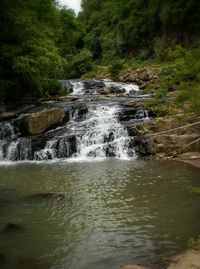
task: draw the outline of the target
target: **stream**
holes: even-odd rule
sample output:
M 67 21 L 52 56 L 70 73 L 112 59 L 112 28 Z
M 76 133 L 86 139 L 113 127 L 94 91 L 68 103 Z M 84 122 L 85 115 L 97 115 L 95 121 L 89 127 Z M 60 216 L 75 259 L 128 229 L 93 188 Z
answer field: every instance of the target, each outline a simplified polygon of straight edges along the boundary
M 137 85 L 128 85 L 106 82 L 92 81 L 88 82 L 76 81 L 62 81 L 73 89 L 69 96 L 76 97 L 70 101 L 55 101 L 51 106 L 63 109 L 69 119 L 62 124 L 39 135 L 25 135 L 20 125 L 24 118 L 35 112 L 38 108 L 32 107 L 24 108 L 15 119 L 0 123 L 0 268 L 7 269 L 113 269 L 118 269 L 123 265 L 131 263 L 144 265 L 156 269 L 165 268 L 172 256 L 187 248 L 188 239 L 199 235 L 200 229 L 200 219 L 199 208 L 200 196 L 190 192 L 188 186 L 199 186 L 199 171 L 184 164 L 169 162 L 144 160 L 141 156 L 148 155 L 148 148 L 143 138 L 129 130 L 130 126 L 134 126 L 153 119 L 155 115 L 152 111 L 147 111 L 134 104 L 149 96 L 143 96 Z M 116 95 L 102 96 L 100 92 L 105 86 L 112 89 Z

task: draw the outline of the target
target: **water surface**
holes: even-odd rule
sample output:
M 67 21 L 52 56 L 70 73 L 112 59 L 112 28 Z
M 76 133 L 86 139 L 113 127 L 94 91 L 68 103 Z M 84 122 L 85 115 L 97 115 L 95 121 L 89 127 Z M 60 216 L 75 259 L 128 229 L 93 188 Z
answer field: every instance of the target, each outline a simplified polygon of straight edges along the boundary
M 190 238 L 199 234 L 200 230 L 200 212 L 199 208 L 200 196 L 189 192 L 185 186 L 189 183 L 198 186 L 199 182 L 199 170 L 188 167 L 182 164 L 166 162 L 140 161 L 105 160 L 100 162 L 71 163 L 63 161 L 55 163 L 28 163 L 4 166 L 0 166 L 0 231 L 9 223 L 14 223 L 22 226 L 23 230 L 12 232 L 0 233 L 0 253 L 7 259 L 2 268 L 57 269 L 118 269 L 122 265 L 128 263 L 139 263 L 154 268 L 162 268 L 171 256 L 186 248 L 187 242 Z M 48 197 L 30 197 L 31 194 L 54 193 L 64 194 L 64 198 Z

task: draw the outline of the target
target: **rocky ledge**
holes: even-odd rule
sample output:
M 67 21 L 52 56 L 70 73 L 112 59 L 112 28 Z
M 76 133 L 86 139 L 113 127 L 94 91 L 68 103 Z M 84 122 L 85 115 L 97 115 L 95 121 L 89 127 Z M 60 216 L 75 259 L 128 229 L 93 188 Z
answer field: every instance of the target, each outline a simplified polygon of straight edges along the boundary
M 200 267 L 200 251 L 197 251 L 191 250 L 184 253 L 173 258 L 172 262 L 170 264 L 167 268 L 168 269 L 199 269 Z M 148 268 L 138 265 L 128 264 L 130 265 L 127 265 L 120 268 L 122 269 L 148 269 Z M 152 267 L 151 269 L 153 269 Z
M 148 145 L 149 150 L 150 154 L 154 155 L 158 159 L 181 161 L 192 165 L 196 167 L 200 167 L 200 118 L 192 117 L 184 117 L 184 119 L 177 116 L 169 117 L 167 117 L 154 119 L 154 120 L 150 122 L 146 122 L 133 126 L 129 126 L 129 132 L 137 132 L 141 135 Z

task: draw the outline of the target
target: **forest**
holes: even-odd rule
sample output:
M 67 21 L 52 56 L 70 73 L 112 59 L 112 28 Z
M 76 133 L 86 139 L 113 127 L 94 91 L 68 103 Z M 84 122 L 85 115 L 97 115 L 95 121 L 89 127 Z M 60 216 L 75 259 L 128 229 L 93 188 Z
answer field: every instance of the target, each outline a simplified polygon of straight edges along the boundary
M 200 17 L 200 2 L 195 0 L 186 1 L 182 0 L 173 1 L 151 0 L 106 0 L 102 1 L 96 0 L 82 0 L 82 10 L 77 17 L 73 10 L 60 6 L 55 0 L 2 0 L 0 8 L 1 15 L 0 25 L 0 102 L 12 102 L 30 96 L 34 97 L 49 96 L 62 93 L 62 88 L 58 81 L 59 79 L 78 78 L 89 72 L 95 73 L 97 66 L 109 66 L 113 77 L 127 64 L 149 61 L 163 62 L 184 59 L 184 64 L 180 67 L 181 71 L 177 75 L 179 80 L 197 83 L 200 79 L 198 74 L 199 68 L 198 62 L 200 58 L 199 41 Z M 177 85 L 177 78 L 170 77 Z M 185 57 L 192 68 L 185 63 Z

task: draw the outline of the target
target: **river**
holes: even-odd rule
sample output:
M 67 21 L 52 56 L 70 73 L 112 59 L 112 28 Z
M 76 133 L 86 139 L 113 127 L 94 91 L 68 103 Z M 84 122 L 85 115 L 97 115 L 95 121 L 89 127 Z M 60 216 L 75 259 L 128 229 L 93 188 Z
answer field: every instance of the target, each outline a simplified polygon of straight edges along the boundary
M 116 99 L 100 103 L 90 100 L 86 116 L 80 118 L 75 111 L 68 122 L 54 133 L 50 130 L 46 135 L 48 139 L 41 149 L 33 151 L 33 137 L 24 137 L 17 131 L 13 122 L 6 122 L 1 125 L 0 170 L 0 267 L 6 269 L 119 269 L 122 264 L 136 263 L 160 269 L 167 264 L 172 256 L 185 249 L 190 238 L 199 235 L 200 229 L 200 219 L 199 208 L 200 196 L 191 192 L 189 186 L 199 186 L 199 170 L 175 162 L 147 161 L 138 157 L 126 127 L 119 120 L 119 113 L 122 109 Z M 70 154 L 69 139 L 65 144 L 62 139 L 68 133 L 73 134 L 76 139 L 75 152 Z M 141 120 L 141 111 L 134 115 L 134 122 Z M 65 102 L 60 102 L 59 107 L 67 106 Z M 148 112 L 142 113 L 147 116 L 142 120 L 148 120 Z M 76 89 L 80 94 L 80 88 Z

